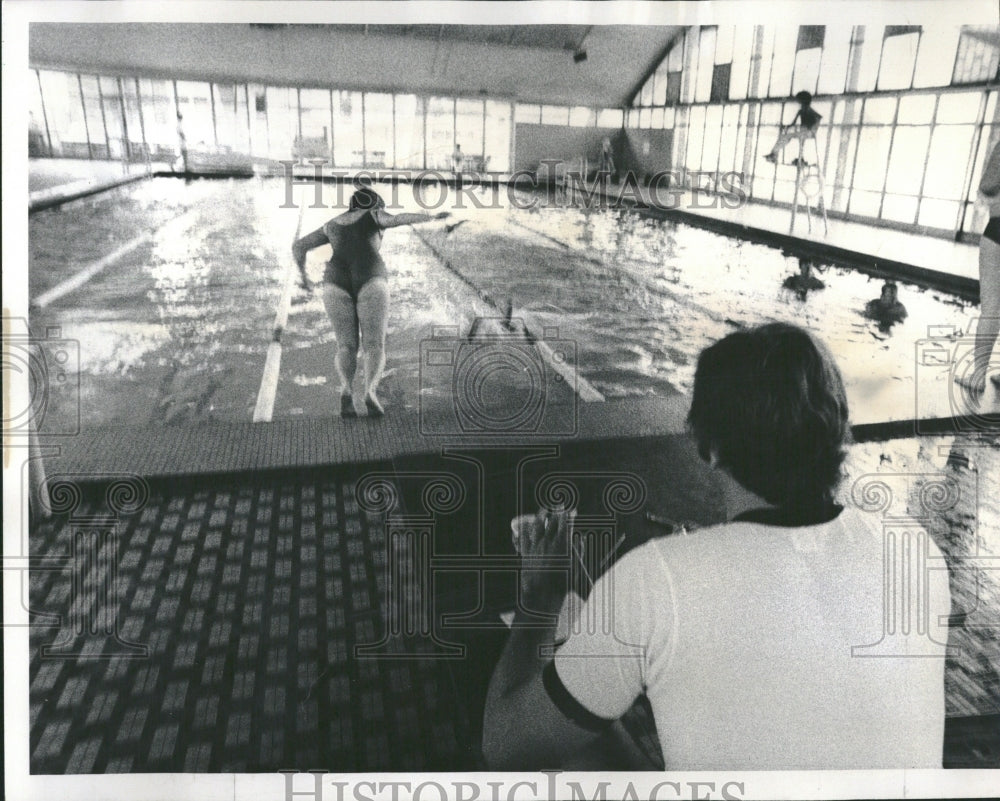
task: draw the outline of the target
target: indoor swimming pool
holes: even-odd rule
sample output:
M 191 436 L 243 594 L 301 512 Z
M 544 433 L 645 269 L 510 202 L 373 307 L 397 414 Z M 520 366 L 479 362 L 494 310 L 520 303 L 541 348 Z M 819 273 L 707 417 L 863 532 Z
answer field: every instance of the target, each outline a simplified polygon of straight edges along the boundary
M 899 298 L 910 314 L 891 328 L 864 317 L 865 304 L 880 293 L 882 281 L 848 267 L 801 261 L 794 254 L 686 225 L 613 209 L 528 208 L 530 197 L 501 190 L 466 190 L 457 209 L 454 194 L 402 184 L 382 187 L 383 195 L 399 198 L 397 211 L 419 211 L 418 194 L 453 211 L 448 223 L 464 221 L 450 233 L 443 222 L 387 231 L 383 245 L 392 294 L 383 395 L 388 407 L 417 408 L 421 394 L 439 391 L 420 379 L 420 343 L 442 325 L 466 336 L 476 317 L 497 317 L 510 307 L 532 333 L 568 342 L 580 376 L 606 398 L 689 393 L 698 352 L 734 328 L 778 320 L 809 327 L 831 348 L 845 376 L 854 423 L 951 415 L 940 394 L 949 385 L 947 372 L 921 363 L 921 348 L 956 348 L 975 322 L 978 306 L 942 292 L 899 282 Z M 70 277 L 138 236 L 149 238 L 78 287 L 32 311 L 32 329 L 58 327 L 59 336 L 79 343 L 80 416 L 86 426 L 248 420 L 255 407 L 264 360 L 291 260 L 290 243 L 337 214 L 335 186 L 323 185 L 323 208 L 316 208 L 313 186 L 294 186 L 295 207 L 289 209 L 281 179 L 183 181 L 155 178 L 30 217 L 29 293 L 36 302 Z M 294 289 L 281 341 L 282 359 L 272 418 L 334 415 L 336 395 L 332 332 L 318 293 Z M 49 415 L 73 408 L 74 381 L 66 391 L 51 393 Z M 807 291 L 785 286 L 805 268 L 826 287 Z M 328 250 L 320 247 L 308 256 L 309 277 L 319 282 Z M 964 402 L 957 391 L 951 405 Z

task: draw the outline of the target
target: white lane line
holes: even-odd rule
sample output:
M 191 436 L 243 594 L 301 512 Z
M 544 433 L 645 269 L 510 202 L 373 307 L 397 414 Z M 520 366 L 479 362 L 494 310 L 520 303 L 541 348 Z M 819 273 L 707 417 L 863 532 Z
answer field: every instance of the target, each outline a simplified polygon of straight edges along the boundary
M 291 262 L 286 262 L 284 284 L 277 308 L 272 331 L 272 339 L 267 351 L 263 373 L 252 418 L 253 422 L 271 422 L 279 378 L 282 350 L 280 339 L 289 315 L 294 278 Z M 303 206 L 300 206 L 298 219 L 293 242 L 299 238 L 302 222 Z
M 151 241 L 157 236 L 164 239 L 168 239 L 181 233 L 179 229 L 187 225 L 194 217 L 193 212 L 185 212 L 162 226 L 159 230 L 146 233 L 132 239 L 97 261 L 83 268 L 73 275 L 42 294 L 29 304 L 37 308 L 42 308 L 82 286 L 105 269 L 146 243 Z
M 31 304 L 38 308 L 43 308 L 59 298 L 77 289 L 106 268 L 144 244 L 152 238 L 152 233 L 146 233 L 131 240 L 97 261 L 90 264 L 59 284 L 38 296 Z

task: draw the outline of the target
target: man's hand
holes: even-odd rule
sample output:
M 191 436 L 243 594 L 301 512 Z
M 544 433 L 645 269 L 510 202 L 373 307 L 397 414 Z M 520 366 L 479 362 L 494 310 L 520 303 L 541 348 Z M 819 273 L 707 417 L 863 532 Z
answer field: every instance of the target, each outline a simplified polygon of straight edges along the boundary
M 569 541 L 572 524 L 576 514 L 576 510 L 564 510 L 550 511 L 542 510 L 537 513 L 530 525 L 521 525 L 519 541 L 517 547 L 522 557 L 521 582 L 522 598 L 561 598 L 566 588 L 553 573 L 551 561 L 557 559 L 566 559 L 569 555 Z

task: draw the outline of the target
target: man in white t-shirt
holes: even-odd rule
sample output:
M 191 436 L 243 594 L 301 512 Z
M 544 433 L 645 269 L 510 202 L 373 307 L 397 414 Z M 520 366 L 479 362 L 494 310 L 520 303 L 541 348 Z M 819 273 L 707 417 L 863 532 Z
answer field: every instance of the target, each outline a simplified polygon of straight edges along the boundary
M 491 683 L 485 711 L 483 751 L 491 767 L 519 770 L 559 766 L 607 730 L 644 692 L 650 700 L 667 770 L 723 770 L 926 768 L 941 767 L 944 721 L 944 658 L 951 599 L 942 554 L 923 532 L 915 532 L 896 552 L 913 571 L 907 576 L 900 558 L 891 566 L 906 586 L 885 587 L 886 550 L 881 519 L 833 503 L 849 429 L 844 385 L 830 355 L 805 331 L 782 323 L 731 334 L 705 351 L 699 359 L 689 424 L 701 455 L 717 469 L 729 522 L 684 535 L 655 538 L 628 553 L 596 582 L 568 639 L 551 654 L 554 630 L 514 626 Z M 563 589 L 538 559 L 566 553 L 572 513 L 539 513 L 535 526 L 522 533 L 522 605 L 538 613 L 559 611 Z

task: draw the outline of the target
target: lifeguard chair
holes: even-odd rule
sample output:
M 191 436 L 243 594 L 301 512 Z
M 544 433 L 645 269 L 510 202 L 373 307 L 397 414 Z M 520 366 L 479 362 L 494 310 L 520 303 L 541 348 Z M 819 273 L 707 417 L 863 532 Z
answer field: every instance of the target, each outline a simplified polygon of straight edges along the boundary
M 804 203 L 807 216 L 807 230 L 811 234 L 812 203 L 818 198 L 818 207 L 821 212 L 824 226 L 824 237 L 828 232 L 828 223 L 825 202 L 825 185 L 815 133 L 811 132 L 806 135 L 797 137 L 799 148 L 798 157 L 791 162 L 796 166 L 796 177 L 795 188 L 789 233 L 793 233 L 801 198 Z M 806 142 L 811 142 L 814 153 L 815 161 L 809 162 L 806 157 Z

